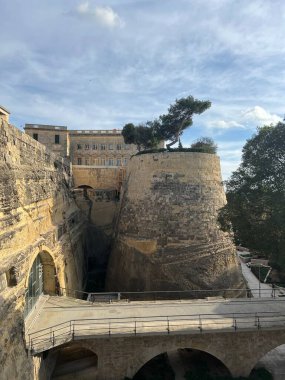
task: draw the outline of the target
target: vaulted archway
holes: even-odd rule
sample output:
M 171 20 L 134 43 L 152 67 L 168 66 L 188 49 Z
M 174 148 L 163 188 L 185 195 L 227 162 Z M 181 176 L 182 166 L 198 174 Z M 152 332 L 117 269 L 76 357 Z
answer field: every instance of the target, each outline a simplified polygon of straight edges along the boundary
M 98 356 L 94 352 L 87 348 L 78 344 L 74 343 L 70 343 L 60 348 L 57 352 L 55 364 L 51 379 L 63 379 L 61 380 L 74 378 L 84 380 L 93 380 L 96 375 L 98 363 Z
M 222 361 L 207 352 L 196 349 L 184 348 L 162 353 L 154 357 L 144 364 L 133 377 L 133 380 L 145 380 L 152 377 L 154 378 L 161 379 L 173 380 L 177 378 L 203 378 L 211 375 L 216 376 L 223 376 L 227 378 L 231 378 L 231 374 L 229 370 Z
M 30 269 L 28 276 L 25 294 L 25 309 L 24 311 L 25 317 L 30 313 L 36 304 L 41 294 L 57 295 L 58 289 L 58 283 L 56 275 L 56 270 L 53 258 L 47 251 L 41 251 L 36 257 L 33 262 Z

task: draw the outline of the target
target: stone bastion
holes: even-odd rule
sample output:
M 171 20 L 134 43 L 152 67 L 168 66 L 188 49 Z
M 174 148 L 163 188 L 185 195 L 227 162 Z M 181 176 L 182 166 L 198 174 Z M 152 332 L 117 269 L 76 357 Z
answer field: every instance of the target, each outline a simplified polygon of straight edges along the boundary
M 230 236 L 221 230 L 217 221 L 219 209 L 225 205 L 226 199 L 221 176 L 219 156 L 212 154 L 189 152 L 165 152 L 154 154 L 145 154 L 134 156 L 130 161 L 118 211 L 114 242 L 107 274 L 107 289 L 111 291 L 131 291 L 176 290 L 245 288 L 235 253 L 235 248 Z

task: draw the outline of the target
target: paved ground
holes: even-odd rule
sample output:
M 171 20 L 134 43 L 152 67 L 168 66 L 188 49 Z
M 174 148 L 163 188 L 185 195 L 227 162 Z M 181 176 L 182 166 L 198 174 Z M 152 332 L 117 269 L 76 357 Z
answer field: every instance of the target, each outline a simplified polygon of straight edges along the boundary
M 274 377 L 274 380 L 285 380 L 285 345 L 282 345 L 271 351 L 261 359 L 257 366 L 263 366 L 267 368 L 271 373 Z M 248 286 L 251 290 L 253 297 L 267 297 L 272 295 L 272 289 L 271 285 L 260 283 L 258 279 L 254 276 L 250 269 L 240 259 L 242 272 L 244 277 L 247 282 Z M 277 297 L 284 296 L 284 289 L 275 289 L 275 296 Z M 260 292 L 259 289 L 259 284 L 260 286 Z
M 271 285 L 264 283 L 259 282 L 259 281 L 256 277 L 247 266 L 247 265 L 240 260 L 241 265 L 242 273 L 249 287 L 254 298 L 262 297 L 265 298 L 271 297 L 272 293 L 272 289 Z

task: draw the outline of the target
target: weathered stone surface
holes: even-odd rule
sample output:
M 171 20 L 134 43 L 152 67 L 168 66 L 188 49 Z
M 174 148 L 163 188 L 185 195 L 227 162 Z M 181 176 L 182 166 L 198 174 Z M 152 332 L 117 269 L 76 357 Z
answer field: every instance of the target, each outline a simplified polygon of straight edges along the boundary
M 234 246 L 229 236 L 221 231 L 217 223 L 218 210 L 224 205 L 226 201 L 221 179 L 219 159 L 216 155 L 198 153 L 162 153 L 158 154 L 147 154 L 133 157 L 130 162 L 118 216 L 117 234 L 109 265 L 107 286 L 109 290 L 123 291 L 162 290 L 181 290 L 243 287 L 243 281 L 236 258 Z
M 83 227 L 85 219 L 76 205 L 70 189 L 71 180 L 68 162 L 50 153 L 45 147 L 34 140 L 0 118 L 0 277 L 1 281 L 0 292 L 0 357 L 1 379 L 27 379 L 37 378 L 37 365 L 33 370 L 33 362 L 26 352 L 23 335 L 24 324 L 23 313 L 27 283 L 30 269 L 34 260 L 39 253 L 46 252 L 52 257 L 58 281 L 60 286 L 79 289 L 83 287 L 84 277 L 83 268 L 85 268 L 82 245 Z M 7 275 L 11 269 L 15 275 L 14 284 L 7 283 Z M 54 277 L 54 273 L 50 271 L 50 276 Z
M 228 369 L 233 377 L 248 376 L 256 364 L 265 354 L 281 344 L 285 342 L 285 335 L 284 331 L 272 330 L 258 330 L 256 331 L 248 331 L 201 333 L 195 335 L 181 334 L 182 335 L 175 334 L 153 335 L 125 337 L 101 338 L 76 341 L 77 342 L 70 343 L 70 347 L 75 346 L 89 349 L 97 355 L 98 359 L 98 366 L 97 371 L 94 371 L 93 379 L 100 380 L 123 380 L 127 375 L 130 379 L 136 374 L 143 365 L 156 356 L 162 353 L 185 348 L 195 349 L 209 353 L 222 362 Z M 50 351 L 50 355 L 54 355 L 57 349 Z

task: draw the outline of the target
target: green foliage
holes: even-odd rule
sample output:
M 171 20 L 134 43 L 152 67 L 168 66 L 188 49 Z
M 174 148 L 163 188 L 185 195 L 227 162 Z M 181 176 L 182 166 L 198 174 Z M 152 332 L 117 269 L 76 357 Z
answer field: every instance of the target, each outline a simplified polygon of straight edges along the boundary
M 281 268 L 285 269 L 285 124 L 279 123 L 275 126 L 265 126 L 258 129 L 258 133 L 248 140 L 243 149 L 242 162 L 240 166 L 226 183 L 228 204 L 220 211 L 219 220 L 223 230 L 229 230 L 231 225 L 237 243 L 262 253 L 272 261 L 278 264 Z
M 202 101 L 195 99 L 191 96 L 187 97 L 176 100 L 174 104 L 169 107 L 167 114 L 159 116 L 159 118 L 153 121 L 149 121 L 143 124 L 136 126 L 131 123 L 126 124 L 123 129 L 122 133 L 125 143 L 130 143 L 137 144 L 139 152 L 143 146 L 143 148 L 153 148 L 158 145 L 159 142 L 169 140 L 171 141 L 167 146 L 168 149 L 178 141 L 184 130 L 192 125 L 193 123 L 192 119 L 194 114 L 201 114 L 211 106 L 211 101 Z
M 213 139 L 208 137 L 201 137 L 192 144 L 191 147 L 193 149 L 197 149 L 197 148 L 206 153 L 210 153 L 215 154 L 217 150 L 217 145 L 215 144 Z
M 169 106 L 168 113 L 159 117 L 159 122 L 156 126 L 156 132 L 162 140 L 170 140 L 171 142 L 167 144 L 167 148 L 175 144 L 186 128 L 190 127 L 193 123 L 192 119 L 194 114 L 200 114 L 207 110 L 211 105 L 211 101 L 202 101 L 195 99 L 192 95 L 187 97 L 176 100 L 174 104 Z
M 125 143 L 128 144 L 135 144 L 136 142 L 136 130 L 134 124 L 130 123 L 129 123 L 125 125 L 122 131 L 122 134 L 124 138 Z
M 178 148 L 168 148 L 170 149 L 163 148 L 159 148 L 149 149 L 142 151 L 138 152 L 137 155 L 147 154 L 151 153 L 172 152 L 192 152 L 203 153 L 207 153 L 214 154 L 214 152 L 203 148 L 182 148 L 176 147 Z
M 149 127 L 146 125 L 141 125 L 135 126 L 131 123 L 125 125 L 122 131 L 122 134 L 124 138 L 125 143 L 130 144 L 136 144 L 138 148 L 139 152 L 143 146 L 144 149 L 156 147 L 158 143 L 156 136 L 154 134 L 153 128 Z

